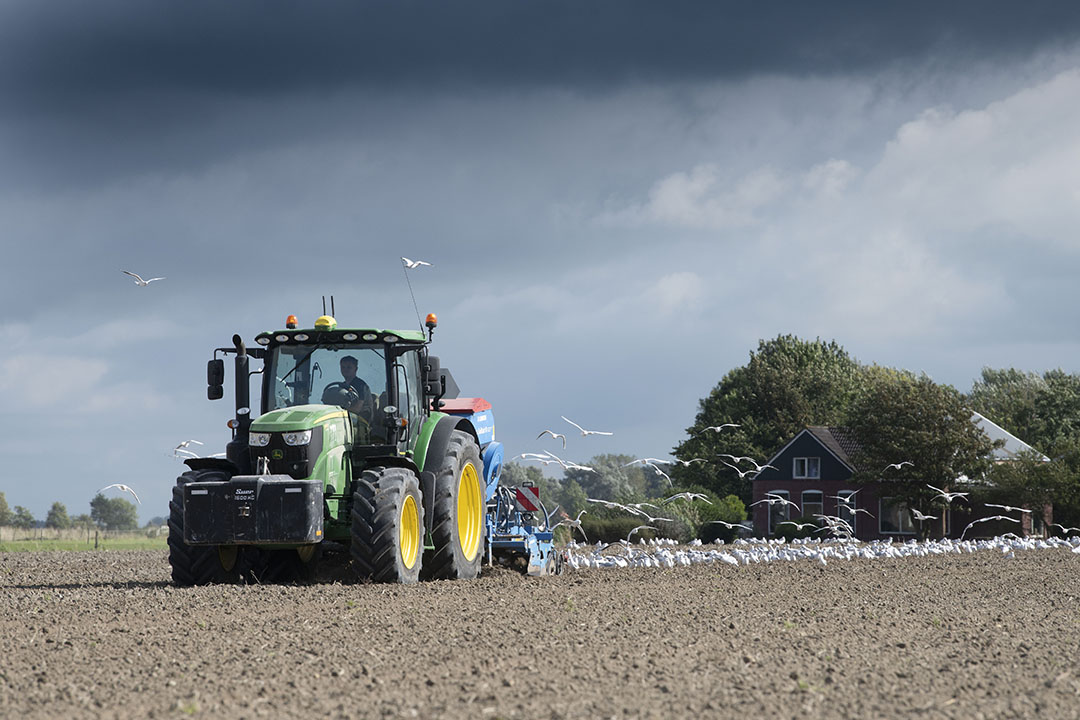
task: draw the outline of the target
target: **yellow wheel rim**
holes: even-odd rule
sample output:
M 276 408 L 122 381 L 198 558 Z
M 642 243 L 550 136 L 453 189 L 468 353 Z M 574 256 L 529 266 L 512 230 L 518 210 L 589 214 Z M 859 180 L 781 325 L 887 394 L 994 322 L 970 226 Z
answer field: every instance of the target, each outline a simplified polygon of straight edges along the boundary
M 238 546 L 218 546 L 218 555 L 221 566 L 225 571 L 230 572 L 235 567 L 238 555 Z
M 301 562 L 306 563 L 310 562 L 315 553 L 316 545 L 308 545 L 297 548 L 297 553 Z
M 481 540 L 482 514 L 482 501 L 478 471 L 471 462 L 465 464 L 459 477 L 457 500 L 458 537 L 462 552 L 466 560 L 471 562 L 477 555 Z
M 419 553 L 420 541 L 419 521 L 417 505 L 412 495 L 406 495 L 401 511 L 399 526 L 399 547 L 402 561 L 406 568 L 410 569 L 414 567 Z

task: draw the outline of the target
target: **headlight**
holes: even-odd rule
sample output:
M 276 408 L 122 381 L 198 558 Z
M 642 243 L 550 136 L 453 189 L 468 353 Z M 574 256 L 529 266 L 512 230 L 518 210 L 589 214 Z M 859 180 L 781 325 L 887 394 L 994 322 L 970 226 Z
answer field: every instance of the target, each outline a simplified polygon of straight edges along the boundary
M 268 445 L 270 440 L 270 433 L 256 432 L 249 432 L 249 445 L 253 447 L 263 447 Z
M 302 446 L 310 443 L 312 435 L 312 430 L 308 428 L 308 430 L 284 433 L 283 437 L 286 445 L 293 446 Z

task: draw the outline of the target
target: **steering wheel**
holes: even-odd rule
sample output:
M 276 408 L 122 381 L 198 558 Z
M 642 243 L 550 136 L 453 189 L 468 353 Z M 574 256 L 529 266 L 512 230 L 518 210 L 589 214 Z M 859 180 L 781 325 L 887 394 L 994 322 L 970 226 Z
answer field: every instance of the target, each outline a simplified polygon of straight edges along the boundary
M 353 386 L 343 382 L 335 382 L 326 386 L 322 394 L 322 404 L 335 405 L 348 409 L 360 400 L 359 392 Z

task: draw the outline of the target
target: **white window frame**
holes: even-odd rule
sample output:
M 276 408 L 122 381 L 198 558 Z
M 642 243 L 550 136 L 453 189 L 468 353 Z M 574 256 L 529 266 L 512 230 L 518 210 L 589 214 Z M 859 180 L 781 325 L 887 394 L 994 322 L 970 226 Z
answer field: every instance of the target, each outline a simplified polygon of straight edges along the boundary
M 893 503 L 894 498 L 890 497 L 881 497 L 879 500 L 879 511 L 878 515 L 879 521 L 879 533 L 883 535 L 916 535 L 913 517 L 906 503 L 900 502 Z M 898 514 L 898 521 L 899 530 L 885 530 L 883 526 L 887 508 L 894 504 L 898 505 L 902 510 Z M 905 520 L 909 529 L 904 530 Z
M 783 522 L 790 521 L 790 505 L 783 503 L 773 503 L 766 505 L 768 512 L 768 520 L 769 534 L 772 535 L 776 533 L 776 526 Z M 786 500 L 790 501 L 790 493 L 786 490 L 773 490 L 765 493 L 765 497 L 772 496 L 778 496 L 782 497 Z M 774 526 L 774 514 L 778 519 Z
M 792 477 L 795 479 L 820 479 L 821 475 L 820 469 L 821 469 L 820 457 L 795 457 L 793 460 L 793 470 Z M 810 474 L 812 463 L 817 473 Z M 799 470 L 800 461 L 802 461 L 803 471 Z
M 807 511 L 807 495 L 816 493 L 820 499 L 815 503 L 811 503 L 820 505 L 820 509 L 819 513 L 813 513 L 824 515 L 824 491 L 813 489 L 802 490 L 800 507 L 803 517 L 811 517 L 813 514 Z

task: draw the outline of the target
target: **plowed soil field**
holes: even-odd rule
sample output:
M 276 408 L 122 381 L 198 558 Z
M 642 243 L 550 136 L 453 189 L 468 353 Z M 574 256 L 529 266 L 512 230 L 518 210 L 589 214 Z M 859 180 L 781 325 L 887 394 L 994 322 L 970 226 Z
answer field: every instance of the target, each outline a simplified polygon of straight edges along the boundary
M 234 718 L 279 717 L 619 718 L 896 717 L 945 718 L 1080 717 L 1080 555 L 1063 550 L 1038 550 L 1004 557 L 996 553 L 819 564 L 808 562 L 571 572 L 558 577 L 530 578 L 498 568 L 471 582 L 434 582 L 405 587 L 353 583 L 341 566 L 327 565 L 315 585 L 173 587 L 164 552 L 9 553 L 0 555 L 0 712 L 4 718 Z

